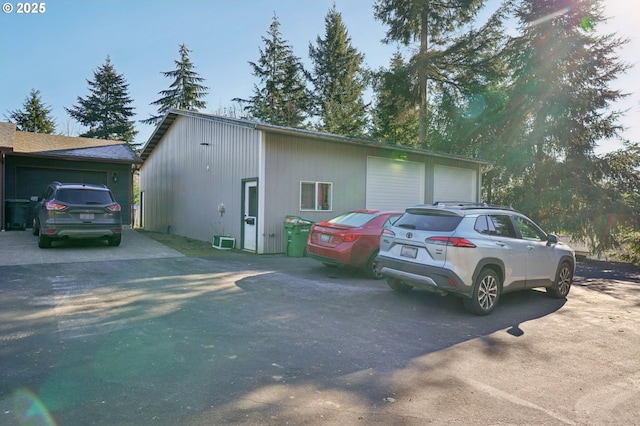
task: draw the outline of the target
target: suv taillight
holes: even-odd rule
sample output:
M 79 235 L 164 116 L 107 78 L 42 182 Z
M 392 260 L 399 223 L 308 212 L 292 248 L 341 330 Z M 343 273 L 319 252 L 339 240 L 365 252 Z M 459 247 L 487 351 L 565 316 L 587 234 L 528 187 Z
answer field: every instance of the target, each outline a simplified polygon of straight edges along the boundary
M 391 237 L 395 237 L 395 233 L 389 229 L 384 229 L 382 235 L 390 236 Z
M 121 211 L 121 206 L 117 203 L 111 205 L 106 207 L 107 210 L 111 212 L 117 212 Z
M 427 241 L 425 242 L 430 243 L 457 247 L 476 248 L 475 244 L 464 238 L 454 237 L 431 237 L 425 240 Z
M 52 202 L 45 202 L 45 206 L 46 210 L 53 211 L 63 211 L 65 210 L 69 207 L 63 204 Z

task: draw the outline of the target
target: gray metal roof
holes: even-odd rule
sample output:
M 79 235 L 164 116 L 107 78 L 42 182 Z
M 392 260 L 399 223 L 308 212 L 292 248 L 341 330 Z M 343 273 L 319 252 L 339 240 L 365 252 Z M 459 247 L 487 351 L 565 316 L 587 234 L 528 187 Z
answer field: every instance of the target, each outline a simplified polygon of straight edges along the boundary
M 492 162 L 484 160 L 474 159 L 462 156 L 440 153 L 434 151 L 398 145 L 390 145 L 377 141 L 360 139 L 316 131 L 303 129 L 285 127 L 256 121 L 226 117 L 190 111 L 170 109 L 158 125 L 144 146 L 140 155 L 144 162 L 178 116 L 186 116 L 199 118 L 211 121 L 227 123 L 239 126 L 251 128 L 271 133 L 280 134 L 325 140 L 348 144 L 372 147 L 396 151 L 401 150 L 435 157 L 459 160 L 484 165 L 491 165 Z

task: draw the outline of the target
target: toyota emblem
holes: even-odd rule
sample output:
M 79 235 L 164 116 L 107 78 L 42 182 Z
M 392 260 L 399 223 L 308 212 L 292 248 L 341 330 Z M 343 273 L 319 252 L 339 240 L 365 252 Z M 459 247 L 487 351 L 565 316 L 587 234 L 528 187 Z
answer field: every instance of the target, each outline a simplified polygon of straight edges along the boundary
M 410 239 L 413 237 L 413 234 L 410 232 L 407 232 L 406 236 L 409 240 Z

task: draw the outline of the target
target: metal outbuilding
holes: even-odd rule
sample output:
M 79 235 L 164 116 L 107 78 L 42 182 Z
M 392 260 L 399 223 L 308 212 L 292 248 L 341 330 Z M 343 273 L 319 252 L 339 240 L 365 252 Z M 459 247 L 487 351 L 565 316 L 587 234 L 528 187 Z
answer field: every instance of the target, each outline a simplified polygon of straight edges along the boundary
M 234 239 L 236 248 L 260 254 L 286 252 L 286 237 L 283 222 L 287 215 L 296 215 L 312 221 L 326 220 L 342 212 L 354 209 L 403 209 L 410 205 L 447 200 L 478 202 L 480 198 L 482 173 L 489 162 L 312 131 L 289 128 L 251 121 L 171 109 L 158 125 L 140 153 L 143 161 L 140 172 L 141 206 L 141 224 L 146 229 L 184 236 L 211 242 L 216 235 Z

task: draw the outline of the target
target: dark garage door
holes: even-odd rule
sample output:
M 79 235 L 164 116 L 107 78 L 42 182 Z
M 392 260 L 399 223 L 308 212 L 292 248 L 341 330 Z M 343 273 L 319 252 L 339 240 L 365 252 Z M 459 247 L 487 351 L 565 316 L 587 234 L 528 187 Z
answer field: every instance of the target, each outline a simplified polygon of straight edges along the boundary
M 107 184 L 108 175 L 106 171 L 90 171 L 67 169 L 57 169 L 22 167 L 17 167 L 16 172 L 16 198 L 25 199 L 29 199 L 33 196 L 41 196 L 46 187 L 50 182 L 55 181 L 74 183 Z M 28 226 L 32 224 L 33 215 L 32 208 L 29 208 Z

